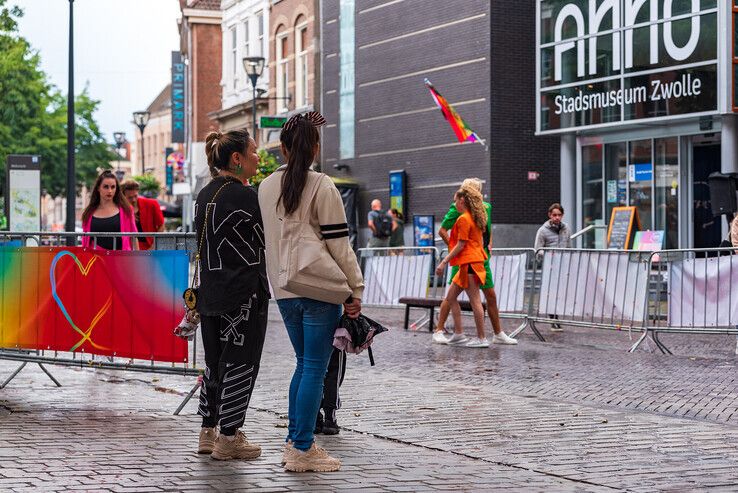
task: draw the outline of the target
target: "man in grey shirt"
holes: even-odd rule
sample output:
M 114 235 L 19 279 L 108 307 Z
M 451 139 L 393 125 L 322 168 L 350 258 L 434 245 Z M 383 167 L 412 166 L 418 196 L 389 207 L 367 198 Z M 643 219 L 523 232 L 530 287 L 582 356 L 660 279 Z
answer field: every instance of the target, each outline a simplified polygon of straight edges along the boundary
M 564 210 L 560 203 L 554 203 L 549 207 L 548 212 L 549 220 L 544 223 L 539 229 L 536 235 L 535 242 L 536 255 L 539 262 L 543 259 L 543 253 L 537 251 L 541 248 L 571 248 L 571 231 L 567 225 L 562 222 Z M 563 331 L 559 323 L 551 323 L 551 331 L 558 332 Z M 549 314 L 550 319 L 558 319 L 558 315 L 554 314 Z
M 562 222 L 564 211 L 563 207 L 558 203 L 554 203 L 549 207 L 548 212 L 549 220 L 544 223 L 539 229 L 536 235 L 534 248 L 537 250 L 541 248 L 571 248 L 571 231 L 567 225 Z

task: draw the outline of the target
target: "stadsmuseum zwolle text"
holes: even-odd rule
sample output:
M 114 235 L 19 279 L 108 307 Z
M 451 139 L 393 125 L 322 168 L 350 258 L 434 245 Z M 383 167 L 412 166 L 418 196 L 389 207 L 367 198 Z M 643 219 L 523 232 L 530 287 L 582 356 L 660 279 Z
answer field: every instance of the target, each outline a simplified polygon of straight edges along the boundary
M 584 94 L 582 90 L 578 90 L 578 95 L 573 97 L 562 95 L 556 96 L 555 101 L 556 109 L 555 114 L 570 113 L 605 108 L 618 105 L 640 103 L 648 101 L 656 101 L 693 96 L 697 96 L 701 94 L 702 81 L 698 77 L 694 77 L 690 74 L 683 74 L 681 79 L 667 82 L 658 80 L 651 81 L 650 87 L 642 86 L 589 94 Z

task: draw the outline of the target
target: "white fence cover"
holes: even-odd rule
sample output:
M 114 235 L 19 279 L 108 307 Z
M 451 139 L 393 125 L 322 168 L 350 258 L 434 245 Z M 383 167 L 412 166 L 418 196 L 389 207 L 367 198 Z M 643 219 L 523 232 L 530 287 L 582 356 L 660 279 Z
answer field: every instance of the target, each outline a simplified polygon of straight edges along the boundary
M 508 255 L 491 255 L 490 260 L 490 266 L 494 283 L 495 294 L 497 298 L 498 310 L 502 313 L 513 313 L 525 311 L 525 286 L 527 253 Z M 468 301 L 467 293 L 463 292 L 459 297 L 459 301 Z M 451 283 L 451 271 L 449 267 L 446 293 Z
M 427 297 L 431 264 L 433 254 L 420 255 L 373 256 L 365 258 L 364 276 L 365 288 L 362 303 L 380 305 L 399 305 L 399 297 Z
M 563 251 L 544 251 L 541 273 L 541 282 L 538 312 L 542 314 L 554 314 L 561 317 L 595 321 L 607 320 L 613 323 L 642 322 L 646 311 L 646 293 L 648 277 L 648 266 L 647 257 L 622 252 Z
M 669 272 L 668 304 L 669 308 L 668 325 L 672 327 L 735 327 L 738 323 L 738 255 L 682 260 L 671 262 Z

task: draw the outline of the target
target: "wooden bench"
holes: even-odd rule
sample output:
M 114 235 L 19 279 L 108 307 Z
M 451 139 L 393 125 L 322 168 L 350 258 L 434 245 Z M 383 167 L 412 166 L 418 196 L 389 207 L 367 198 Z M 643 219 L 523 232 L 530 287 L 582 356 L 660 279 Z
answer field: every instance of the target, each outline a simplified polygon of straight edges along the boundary
M 429 331 L 432 332 L 434 328 L 434 316 L 435 308 L 440 306 L 444 298 L 434 297 L 428 297 L 424 298 L 418 297 L 402 297 L 398 300 L 400 304 L 405 304 L 404 329 L 408 331 L 409 325 L 410 308 L 423 308 L 429 310 Z M 462 311 L 472 311 L 471 305 L 469 301 L 460 301 L 459 302 Z M 483 300 L 482 304 L 486 314 L 486 302 Z

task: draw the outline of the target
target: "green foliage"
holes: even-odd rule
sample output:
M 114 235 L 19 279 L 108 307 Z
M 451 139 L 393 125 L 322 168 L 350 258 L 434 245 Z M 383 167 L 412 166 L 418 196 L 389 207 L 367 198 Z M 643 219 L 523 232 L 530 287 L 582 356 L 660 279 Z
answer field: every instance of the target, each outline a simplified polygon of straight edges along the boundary
M 42 170 L 42 187 L 54 196 L 65 193 L 67 160 L 66 143 L 66 97 L 61 94 L 58 89 L 48 83 L 45 73 L 40 69 L 40 58 L 24 38 L 17 35 L 17 19 L 23 12 L 15 7 L 5 7 L 6 0 L 0 0 L 0 182 L 4 186 L 6 158 L 8 154 L 37 154 L 41 156 Z M 97 176 L 99 169 L 110 168 L 109 162 L 117 158 L 105 142 L 94 116 L 100 102 L 91 99 L 87 88 L 75 97 L 75 167 L 78 189 L 84 184 L 91 186 Z
M 257 174 L 249 180 L 250 184 L 258 188 L 259 184 L 276 170 L 280 166 L 275 156 L 264 149 L 259 149 L 258 153 L 260 161 L 257 170 Z
M 135 176 L 132 178 L 140 184 L 140 192 L 143 196 L 151 198 L 155 198 L 158 196 L 162 186 L 158 179 L 151 174 L 147 173 L 146 174 Z

